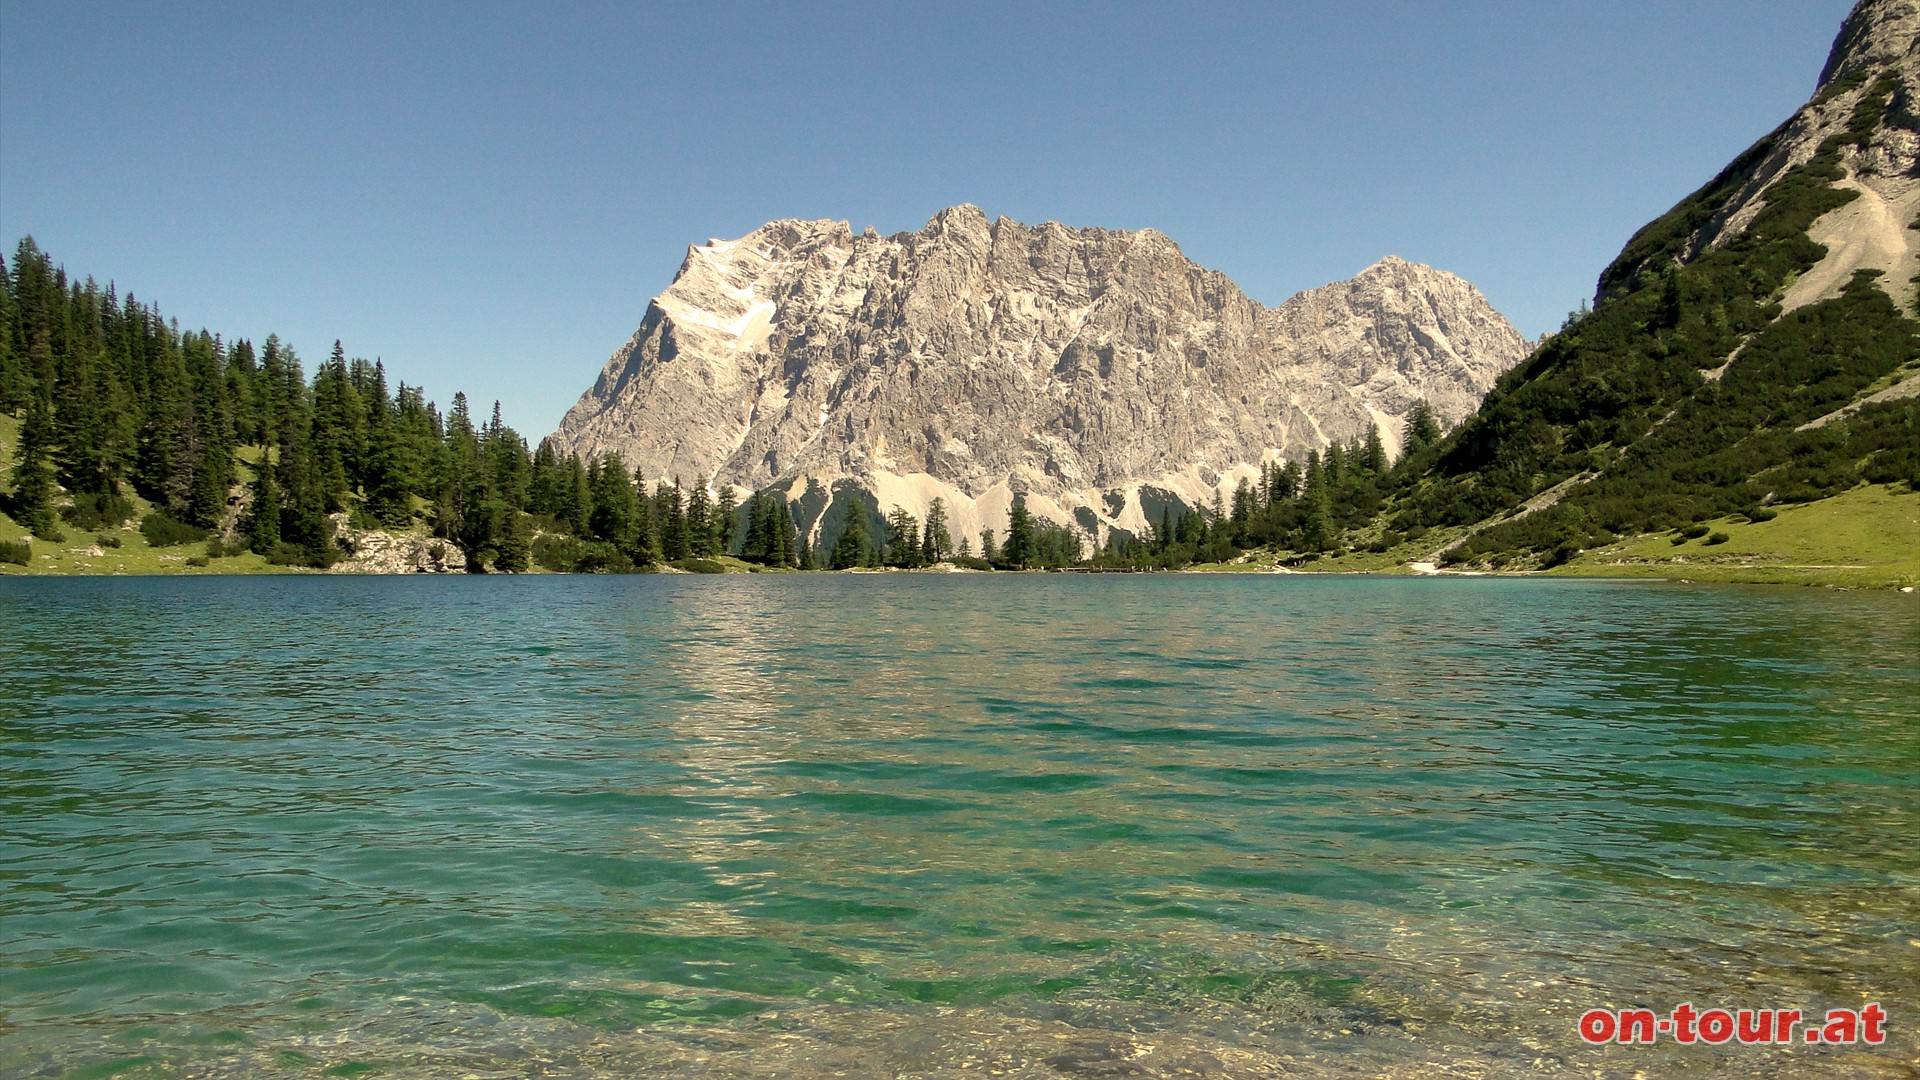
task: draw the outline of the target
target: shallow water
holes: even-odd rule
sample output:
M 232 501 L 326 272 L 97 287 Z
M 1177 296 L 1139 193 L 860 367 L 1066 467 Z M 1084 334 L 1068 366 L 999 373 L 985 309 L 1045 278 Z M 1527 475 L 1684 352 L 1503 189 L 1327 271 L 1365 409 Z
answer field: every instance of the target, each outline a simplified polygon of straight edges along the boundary
M 1590 1073 L 1912 1075 L 1920 980 L 1920 607 L 1901 595 L 1572 582 L 1291 577 L 835 575 L 829 577 L 0 579 L 0 1076 L 1265 1075 Z M 1573 1023 L 1589 1007 L 1857 1006 L 1873 999 L 1893 1017 L 1884 1048 L 1584 1047 Z

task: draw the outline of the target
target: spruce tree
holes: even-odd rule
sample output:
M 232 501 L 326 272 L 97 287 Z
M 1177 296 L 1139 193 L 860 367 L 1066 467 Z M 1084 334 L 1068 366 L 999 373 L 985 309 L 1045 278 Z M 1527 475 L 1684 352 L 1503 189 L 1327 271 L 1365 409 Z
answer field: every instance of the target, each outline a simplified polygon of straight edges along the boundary
M 693 485 L 687 501 L 686 520 L 689 553 L 695 558 L 712 558 L 719 553 L 712 522 L 712 503 L 704 483 Z
M 1360 456 L 1361 466 L 1375 476 L 1384 475 L 1388 469 L 1389 463 L 1377 425 L 1369 424 Z
M 772 515 L 771 500 L 762 493 L 756 491 L 749 501 L 747 508 L 748 523 L 741 550 L 741 558 L 747 561 L 764 564 L 770 560 L 772 537 Z
M 645 479 L 641 469 L 636 467 L 632 474 L 633 510 L 632 540 L 628 549 L 629 557 L 637 564 L 645 565 L 660 562 L 663 550 L 661 540 L 662 524 L 659 515 L 654 512 L 654 501 L 648 497 Z
M 867 517 L 868 511 L 863 501 L 856 495 L 850 495 L 844 510 L 844 525 L 833 548 L 830 563 L 831 569 L 840 570 L 866 565 L 869 559 L 870 533 Z
M 279 490 L 274 480 L 274 469 L 264 456 L 256 469 L 255 478 L 251 485 L 251 500 L 245 529 L 249 545 L 253 551 L 263 555 L 271 554 L 281 543 L 280 525 L 281 511 Z
M 935 497 L 929 505 L 921 543 L 923 562 L 928 565 L 936 564 L 949 558 L 953 553 L 953 543 L 949 530 L 943 498 Z
M 591 536 L 626 551 L 635 546 L 636 535 L 636 497 L 623 460 L 617 452 L 609 452 L 589 475 L 591 486 L 591 507 L 588 526 Z
M 798 564 L 796 529 L 785 499 L 776 497 L 772 524 L 773 532 L 772 565 L 793 568 Z
M 669 562 L 684 560 L 689 556 L 689 533 L 680 484 L 677 478 L 670 487 L 663 478 L 657 486 L 654 507 L 660 528 L 662 557 Z
M 1008 539 L 1002 554 L 1004 561 L 1018 568 L 1025 568 L 1034 561 L 1036 554 L 1034 525 L 1025 503 L 1024 493 L 1015 493 L 1009 512 Z
M 10 513 L 19 524 L 43 539 L 53 539 L 59 536 L 53 504 L 54 492 L 54 471 L 51 461 L 50 447 L 52 423 L 51 407 L 43 397 L 36 396 L 28 405 L 26 417 L 20 431 L 12 477 L 14 488 Z
M 1402 438 L 1403 456 L 1439 441 L 1442 435 L 1439 424 L 1429 404 L 1422 398 L 1416 402 L 1405 419 Z
M 887 565 L 903 568 L 911 568 L 919 563 L 921 539 L 917 520 L 902 507 L 896 507 L 887 517 L 887 534 L 884 560 Z
M 570 455 L 566 460 L 564 485 L 566 493 L 563 498 L 558 518 L 563 527 L 576 536 L 585 536 L 588 531 L 588 522 L 592 508 L 592 497 L 588 472 L 577 455 Z
M 713 546 L 717 553 L 723 555 L 732 554 L 733 519 L 737 508 L 737 493 L 731 484 L 722 487 L 709 518 Z
M 507 510 L 501 536 L 498 541 L 498 553 L 494 562 L 494 570 L 505 573 L 526 573 L 531 564 L 532 528 L 527 515 L 519 511 Z

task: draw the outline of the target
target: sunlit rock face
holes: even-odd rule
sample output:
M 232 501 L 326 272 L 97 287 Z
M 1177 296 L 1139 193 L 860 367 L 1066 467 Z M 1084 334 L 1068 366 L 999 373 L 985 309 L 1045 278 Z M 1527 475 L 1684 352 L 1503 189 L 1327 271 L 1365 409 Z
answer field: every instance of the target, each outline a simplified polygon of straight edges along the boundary
M 619 453 L 649 477 L 757 489 L 852 480 L 888 506 L 923 515 L 931 498 L 944 498 L 957 536 L 1002 523 L 1013 492 L 1023 491 L 1039 516 L 1100 531 L 1144 525 L 1140 489 L 1158 489 L 1198 506 L 1276 457 L 1295 458 L 1378 425 L 1391 451 L 1406 410 L 1423 397 L 1447 423 L 1470 413 L 1498 376 L 1526 356 L 1529 344 L 1471 285 L 1449 274 L 1389 256 L 1349 280 L 1302 293 L 1277 308 L 1263 308 L 1223 275 L 1196 265 L 1161 233 L 1024 225 L 965 205 L 940 212 L 918 233 L 855 235 L 846 222 L 781 220 L 739 239 L 692 247 L 672 285 L 651 303 L 639 328 L 565 418 L 554 438 L 564 452 Z
M 1784 312 L 1837 296 L 1858 270 L 1879 271 L 1878 283 L 1909 316 L 1917 312 L 1913 286 L 1920 269 L 1920 189 L 1920 0 L 1860 0 L 1846 19 L 1833 44 L 1812 98 L 1780 127 L 1757 142 L 1694 197 L 1682 263 L 1742 239 L 1766 206 L 1777 183 L 1838 139 L 1841 176 L 1834 184 L 1856 195 L 1851 202 L 1818 220 L 1808 236 L 1827 248 L 1827 258 L 1792 284 L 1781 299 Z M 1601 296 L 1652 267 L 1624 255 L 1600 277 Z M 1886 98 L 1885 114 L 1857 143 L 1847 135 L 1862 102 Z M 1667 223 L 1663 218 L 1647 226 L 1653 230 Z

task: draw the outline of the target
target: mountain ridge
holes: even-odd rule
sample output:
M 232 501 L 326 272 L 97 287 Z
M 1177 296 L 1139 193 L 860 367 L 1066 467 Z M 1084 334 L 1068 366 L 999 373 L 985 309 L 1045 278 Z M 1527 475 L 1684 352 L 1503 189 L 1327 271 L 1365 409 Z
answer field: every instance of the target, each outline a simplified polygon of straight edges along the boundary
M 1165 233 L 1015 223 L 966 203 L 940 211 L 917 233 L 857 234 L 844 221 L 775 220 L 741 238 L 690 246 L 679 272 L 554 434 L 558 451 L 600 454 L 613 449 L 650 476 L 758 489 L 779 485 L 796 500 L 810 483 L 854 482 L 880 502 L 922 514 L 933 497 L 943 498 L 960 529 L 998 524 L 1017 489 L 1049 520 L 1104 531 L 1147 527 L 1158 492 L 1198 507 L 1269 462 L 1358 438 L 1373 427 L 1393 441 L 1406 414 L 1422 398 L 1447 422 L 1466 416 L 1497 375 L 1522 359 L 1530 345 L 1471 285 L 1452 275 L 1388 255 L 1351 279 L 1305 291 L 1272 309 L 1248 298 L 1226 275 L 1193 263 Z
M 1523 365 L 1506 374 L 1459 431 L 1405 471 L 1393 520 L 1399 527 L 1468 526 L 1468 533 L 1426 557 L 1501 567 L 1551 567 L 1575 558 L 1602 567 L 1621 550 L 1617 537 L 1673 531 L 1677 561 L 1721 557 L 1690 544 L 1770 520 L 1780 507 L 1833 500 L 1863 486 L 1880 485 L 1908 500 L 1920 481 L 1920 185 L 1920 0 L 1860 0 L 1842 26 L 1812 99 L 1704 186 L 1635 234 L 1599 278 L 1593 310 L 1552 337 Z

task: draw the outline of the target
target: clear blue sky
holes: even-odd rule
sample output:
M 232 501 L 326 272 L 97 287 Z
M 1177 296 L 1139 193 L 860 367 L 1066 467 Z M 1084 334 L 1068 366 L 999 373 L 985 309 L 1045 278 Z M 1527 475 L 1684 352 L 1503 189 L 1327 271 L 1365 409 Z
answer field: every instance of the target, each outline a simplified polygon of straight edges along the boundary
M 1158 229 L 1269 305 L 1396 253 L 1467 277 L 1530 337 L 1557 326 L 1632 232 L 1699 185 L 1807 98 L 1850 0 L 1557 0 L 1215 4 L 890 4 L 94 3 L 0 0 L 0 243 L 30 233 L 73 273 L 112 280 L 188 325 L 261 340 L 275 330 L 312 364 L 338 339 L 444 403 L 460 388 L 535 439 L 549 431 L 670 280 L 689 243 L 740 235 L 775 217 L 836 218 L 888 232 L 916 229 L 942 207 L 966 201 L 1023 221 Z

